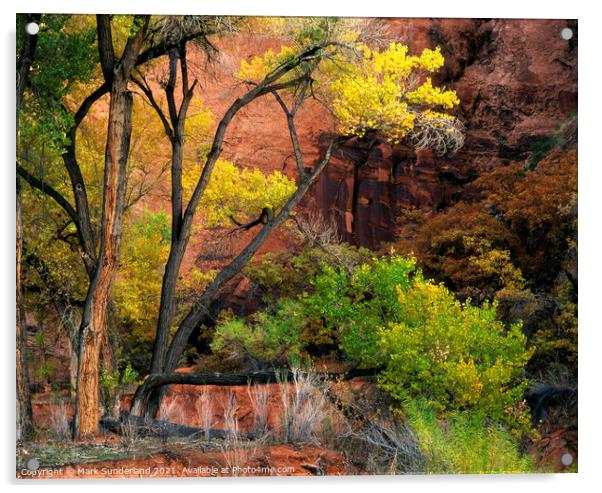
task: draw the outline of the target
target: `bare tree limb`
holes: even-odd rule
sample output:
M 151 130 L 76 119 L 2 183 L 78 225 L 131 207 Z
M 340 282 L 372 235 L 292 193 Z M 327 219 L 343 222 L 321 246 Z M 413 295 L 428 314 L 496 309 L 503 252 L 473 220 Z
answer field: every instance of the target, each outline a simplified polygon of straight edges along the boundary
M 39 190 L 53 199 L 68 215 L 77 226 L 79 219 L 75 210 L 68 200 L 55 189 L 43 181 L 30 174 L 27 170 L 17 163 L 16 164 L 16 168 L 19 175 L 34 188 Z
M 302 152 L 300 146 L 295 124 L 294 119 L 296 108 L 289 110 L 285 103 L 279 95 L 277 91 L 274 91 L 273 94 L 286 116 L 291 142 L 298 171 L 301 177 L 305 177 L 305 169 Z

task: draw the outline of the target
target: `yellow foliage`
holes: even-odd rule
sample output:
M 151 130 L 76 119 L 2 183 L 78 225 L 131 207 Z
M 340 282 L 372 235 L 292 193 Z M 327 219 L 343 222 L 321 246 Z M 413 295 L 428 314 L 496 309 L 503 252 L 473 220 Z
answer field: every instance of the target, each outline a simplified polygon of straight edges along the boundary
M 422 84 L 416 87 L 420 82 L 423 73 L 434 72 L 443 66 L 444 59 L 439 48 L 433 50 L 425 49 L 420 56 L 409 56 L 407 46 L 392 42 L 385 50 L 371 50 L 365 46 L 361 48 L 362 55 L 359 63 L 347 63 L 335 73 L 331 81 L 323 90 L 332 97 L 332 109 L 340 124 L 340 131 L 344 134 L 362 137 L 369 131 L 382 132 L 392 143 L 398 143 L 418 126 L 429 126 L 443 128 L 445 123 L 449 123 L 455 120 L 453 116 L 432 109 L 434 108 L 451 109 L 460 103 L 454 91 L 433 87 L 431 78 L 427 77 Z
M 294 48 L 287 46 L 282 46 L 279 52 L 277 53 L 270 49 L 265 52 L 262 56 L 254 56 L 249 63 L 244 58 L 241 62 L 240 70 L 235 75 L 236 78 L 244 82 L 258 82 L 265 78 L 268 73 L 287 61 L 293 58 L 296 54 Z
M 277 170 L 267 175 L 256 169 L 241 168 L 230 162 L 222 160 L 218 160 L 213 171 L 211 178 L 201 200 L 201 214 L 207 226 L 212 227 L 230 223 L 229 219 L 232 215 L 238 220 L 242 220 L 259 217 L 264 207 L 271 209 L 275 213 L 280 209 L 296 189 L 296 182 Z M 199 166 L 186 170 L 183 180 L 187 198 L 191 195 L 201 173 Z
M 146 211 L 139 217 L 127 219 L 124 226 L 120 267 L 114 286 L 114 294 L 118 316 L 131 330 L 131 334 L 141 341 L 150 341 L 154 337 L 157 309 L 160 299 L 163 268 L 167 260 L 170 242 L 169 219 L 166 213 L 153 213 Z
M 459 104 L 459 100 L 454 91 L 448 90 L 443 90 L 440 88 L 433 87 L 431 78 L 429 76 L 422 85 L 417 89 L 406 94 L 407 101 L 419 105 L 437 105 L 447 109 L 451 109 Z
M 305 70 L 312 73 L 312 93 L 328 104 L 339 123 L 339 130 L 342 134 L 362 138 L 369 132 L 381 132 L 389 142 L 398 143 L 408 136 L 417 148 L 432 148 L 439 154 L 457 151 L 463 144 L 463 128 L 458 119 L 444 112 L 457 106 L 460 102 L 455 91 L 433 86 L 432 80 L 428 75 L 437 72 L 445 63 L 440 48 L 424 49 L 420 55 L 408 55 L 408 46 L 392 41 L 386 48 L 374 49 L 363 43 L 357 25 L 343 26 L 327 19 L 300 18 L 295 36 L 283 34 L 290 26 L 288 22 L 263 20 L 261 26 L 288 38 L 289 42 L 276 52 L 271 49 L 249 61 L 243 60 L 236 77 L 244 83 L 260 83 L 267 75 L 311 46 L 321 48 L 311 62 L 303 62 L 279 81 L 291 80 Z

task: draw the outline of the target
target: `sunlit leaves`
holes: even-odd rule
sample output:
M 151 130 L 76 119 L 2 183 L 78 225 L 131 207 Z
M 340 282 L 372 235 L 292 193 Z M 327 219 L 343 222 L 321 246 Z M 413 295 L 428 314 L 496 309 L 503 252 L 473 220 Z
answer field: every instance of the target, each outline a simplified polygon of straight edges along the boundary
M 452 109 L 460 103 L 454 91 L 434 87 L 430 77 L 423 78 L 424 74 L 435 72 L 443 66 L 444 60 L 439 48 L 433 50 L 425 49 L 420 56 L 409 56 L 407 46 L 392 41 L 386 49 L 372 50 L 367 47 L 362 47 L 360 61 L 341 64 L 342 69 L 336 70 L 331 81 L 323 90 L 331 97 L 332 110 L 339 121 L 341 133 L 363 137 L 368 131 L 377 131 L 383 133 L 392 143 L 398 143 L 404 138 L 427 127 L 434 133 L 451 134 L 451 129 L 458 125 L 454 117 L 440 111 L 432 112 L 437 108 L 444 110 Z M 442 153 L 455 150 L 456 145 L 452 139 L 443 137 L 443 141 L 435 142 L 432 138 L 415 140 L 416 147 L 434 147 L 436 151 Z M 461 146 L 462 142 L 458 142 L 456 146 Z
M 517 426 L 525 426 L 526 416 L 519 406 L 526 384 L 523 374 L 524 368 L 533 352 L 526 349 L 526 339 L 517 323 L 508 329 L 496 317 L 495 305 L 484 304 L 483 308 L 461 303 L 443 286 L 418 279 L 409 289 L 398 288 L 398 302 L 401 312 L 399 322 L 383 326 L 380 330 L 379 346 L 384 356 L 385 369 L 380 378 L 380 384 L 401 402 L 411 398 L 425 398 L 438 411 L 477 408 L 493 419 L 506 420 Z
M 154 213 L 145 210 L 139 218 L 131 218 L 126 222 L 123 233 L 122 250 L 122 256 L 119 271 L 115 285 L 114 292 L 119 317 L 125 325 L 130 327 L 131 333 L 140 340 L 150 340 L 154 335 L 154 330 L 156 322 L 156 308 L 159 303 L 163 270 L 169 251 L 169 240 L 170 236 L 169 217 L 164 212 Z
M 398 143 L 405 138 L 409 138 L 417 148 L 432 148 L 439 154 L 457 151 L 463 144 L 463 127 L 455 117 L 445 112 L 454 108 L 460 103 L 455 91 L 434 86 L 429 74 L 434 73 L 444 65 L 444 58 L 439 47 L 433 50 L 425 48 L 419 56 L 408 55 L 408 46 L 393 41 L 385 48 L 371 48 L 360 42 L 358 32 L 343 41 L 341 32 L 336 41 L 323 39 L 319 26 L 313 26 L 305 36 L 307 46 L 322 46 L 310 67 L 301 66 L 286 76 L 288 81 L 306 68 L 312 75 L 312 94 L 317 95 L 319 100 L 326 103 L 339 123 L 339 130 L 342 134 L 363 137 L 369 132 L 378 132 L 384 135 L 389 142 Z M 275 70 L 303 52 L 295 42 L 285 45 L 277 52 L 270 49 L 261 56 L 256 56 L 249 61 L 243 60 L 236 77 L 243 82 L 258 83 Z
M 231 224 L 230 218 L 234 217 L 237 221 L 255 219 L 260 216 L 264 208 L 269 208 L 274 214 L 280 209 L 296 189 L 296 183 L 278 170 L 266 175 L 257 169 L 241 168 L 228 161 L 218 160 L 206 190 L 201 200 L 201 216 L 205 224 L 210 227 Z M 189 197 L 200 175 L 200 168 L 189 170 L 184 178 L 184 185 Z

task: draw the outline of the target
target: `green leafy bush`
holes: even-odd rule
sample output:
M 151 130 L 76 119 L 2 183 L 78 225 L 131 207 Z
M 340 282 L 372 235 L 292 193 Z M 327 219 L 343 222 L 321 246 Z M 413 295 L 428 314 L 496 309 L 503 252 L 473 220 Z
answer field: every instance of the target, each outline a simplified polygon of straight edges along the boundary
M 424 398 L 435 411 L 475 409 L 496 421 L 503 420 L 522 428 L 528 428 L 528 417 L 522 398 L 527 382 L 524 376 L 524 367 L 533 351 L 526 349 L 526 338 L 520 330 L 520 324 L 514 324 L 508 330 L 496 317 L 496 307 L 487 303 L 480 307 L 460 303 L 444 286 L 418 279 L 410 289 L 398 288 L 399 322 L 391 323 L 379 330 L 378 346 L 384 356 L 382 361 L 385 367 L 379 378 L 380 385 L 401 402 L 411 399 Z
M 300 304 L 293 300 L 283 300 L 277 304 L 273 312 L 259 312 L 255 314 L 246 321 L 241 318 L 228 315 L 221 319 L 217 325 L 211 347 L 214 353 L 222 354 L 242 364 L 250 362 L 257 364 L 267 364 L 280 365 L 292 359 L 297 360 L 300 356 L 303 345 L 301 338 L 303 313 Z
M 214 351 L 226 351 L 232 357 L 250 356 L 265 362 L 283 362 L 287 356 L 301 357 L 313 341 L 331 341 L 336 343 L 347 359 L 364 367 L 383 367 L 378 384 L 400 403 L 421 398 L 437 413 L 474 409 L 496 422 L 504 421 L 517 429 L 529 429 L 529 419 L 522 397 L 527 384 L 523 369 L 531 355 L 519 322 L 507 328 L 496 317 L 496 304 L 485 304 L 481 307 L 461 303 L 443 286 L 424 279 L 413 260 L 393 255 L 373 259 L 358 266 L 352 271 L 326 264 L 310 283 L 311 292 L 305 292 L 293 299 L 280 300 L 272 311 L 256 313 L 247 323 L 241 319 L 228 319 L 218 325 L 212 347 Z
M 482 413 L 474 412 L 468 413 L 455 411 L 442 420 L 429 406 L 414 401 L 404 404 L 406 420 L 413 430 L 420 445 L 421 450 L 425 457 L 425 473 L 442 474 L 523 473 L 536 472 L 532 458 L 521 453 L 519 439 L 502 425 L 488 421 Z
M 397 285 L 407 289 L 415 282 L 414 277 L 420 277 L 413 260 L 392 256 L 372 259 L 369 263 L 363 263 L 350 273 L 341 268 L 335 269 L 327 265 L 312 283 L 314 292 L 302 298 L 306 316 L 311 320 L 321 321 L 322 326 L 320 332 L 322 336 L 329 334 L 339 342 L 340 347 L 348 358 L 365 367 L 378 366 L 382 361 L 382 356 L 378 343 L 378 328 L 392 321 L 401 321 L 399 306 L 397 302 Z

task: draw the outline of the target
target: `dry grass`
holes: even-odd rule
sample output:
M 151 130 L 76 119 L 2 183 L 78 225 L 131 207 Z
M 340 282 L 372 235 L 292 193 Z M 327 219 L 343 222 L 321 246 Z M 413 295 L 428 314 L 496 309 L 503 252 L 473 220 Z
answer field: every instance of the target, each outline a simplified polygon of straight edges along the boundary
M 224 465 L 230 470 L 230 475 L 234 476 L 238 475 L 237 471 L 237 467 L 243 467 L 246 463 L 251 455 L 255 452 L 256 447 L 251 445 L 250 442 L 241 439 L 240 434 L 238 416 L 237 416 L 239 409 L 234 391 L 230 391 L 223 405 L 223 416 L 227 435 L 221 446 L 222 456 L 224 460 Z
M 160 407 L 158 419 L 164 421 L 180 425 L 186 425 L 187 421 L 184 406 L 178 402 L 177 398 L 174 398 L 169 401 L 167 405 Z
M 318 435 L 327 416 L 327 404 L 324 391 L 320 390 L 315 375 L 297 370 L 293 370 L 291 382 L 282 382 L 281 389 L 282 410 L 281 427 L 281 439 L 286 443 L 319 445 Z M 326 384 L 319 382 L 322 386 Z
M 50 428 L 53 434 L 57 439 L 61 440 L 70 437 L 69 410 L 68 403 L 62 400 L 58 402 L 56 406 L 51 407 L 49 414 L 49 420 Z
M 213 419 L 213 403 L 209 391 L 206 387 L 203 388 L 198 397 L 195 404 L 199 425 L 204 431 L 204 435 L 205 441 L 210 441 L 210 431 L 214 424 Z
M 257 437 L 266 437 L 269 432 L 269 426 L 268 419 L 269 407 L 270 387 L 263 385 L 253 386 L 249 385 L 247 388 L 248 395 L 253 409 L 253 431 L 256 433 Z

